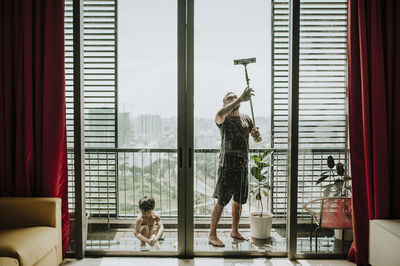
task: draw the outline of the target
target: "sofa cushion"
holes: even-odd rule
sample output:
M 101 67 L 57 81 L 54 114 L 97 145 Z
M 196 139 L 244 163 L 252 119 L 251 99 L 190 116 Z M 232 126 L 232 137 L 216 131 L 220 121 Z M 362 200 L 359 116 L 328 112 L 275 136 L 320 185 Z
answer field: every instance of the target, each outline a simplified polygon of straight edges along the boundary
M 17 266 L 19 265 L 18 260 L 14 259 L 15 258 L 5 257 L 0 257 L 0 265 L 3 266 Z
M 56 266 L 60 264 L 57 259 L 56 248 L 53 248 L 49 253 L 34 265 L 35 266 Z
M 56 228 L 48 227 L 27 227 L 25 228 L 0 230 L 0 257 L 9 257 L 17 259 L 21 265 L 32 265 L 39 261 L 44 256 L 56 245 L 58 238 Z

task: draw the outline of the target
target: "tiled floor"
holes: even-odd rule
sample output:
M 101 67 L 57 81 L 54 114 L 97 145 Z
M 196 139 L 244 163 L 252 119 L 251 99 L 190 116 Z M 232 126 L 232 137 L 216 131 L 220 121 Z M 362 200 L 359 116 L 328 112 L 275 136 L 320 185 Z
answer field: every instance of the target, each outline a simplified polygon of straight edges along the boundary
M 253 259 L 234 259 L 212 258 L 197 258 L 190 260 L 184 260 L 172 258 L 118 258 L 116 257 L 112 258 L 86 258 L 80 261 L 73 259 L 65 259 L 61 266 L 85 266 L 83 265 L 91 266 L 112 266 L 116 265 L 120 266 L 135 265 L 152 265 L 175 266 L 248 266 L 252 265 L 259 266 L 291 266 L 295 265 L 308 266 L 353 266 L 356 264 L 343 260 L 305 260 L 291 261 L 287 259 L 265 259 L 261 258 Z
M 165 233 L 166 237 L 164 241 L 160 243 L 157 247 L 150 247 L 142 248 L 139 241 L 134 236 L 133 229 L 130 228 L 120 229 L 112 229 L 108 231 L 99 231 L 90 233 L 87 245 L 88 250 L 126 251 L 177 251 L 177 233 L 176 229 L 166 229 Z M 286 252 L 286 246 L 285 229 L 279 228 L 273 228 L 271 232 L 271 238 L 265 240 L 237 241 L 230 237 L 230 229 L 218 229 L 219 238 L 227 245 L 223 248 L 216 248 L 208 244 L 208 237 L 209 229 L 196 229 L 194 233 L 194 251 L 239 251 Z M 318 248 L 317 253 L 342 254 L 346 254 L 351 242 L 343 242 L 327 235 L 321 234 L 318 240 Z M 315 246 L 315 239 L 310 243 L 309 235 L 305 234 L 297 238 L 298 253 L 316 253 Z M 248 229 L 242 229 L 241 232 L 248 236 L 252 235 Z
M 282 238 L 275 229 L 272 229 L 271 234 L 271 238 L 264 240 L 239 241 L 231 238 L 230 235 L 230 229 L 220 230 L 218 232 L 219 238 L 227 245 L 223 248 L 216 248 L 208 244 L 208 237 L 209 229 L 196 229 L 194 240 L 194 249 L 198 251 L 263 251 L 284 252 L 286 248 L 286 239 Z M 144 250 L 140 245 L 140 242 L 135 238 L 132 230 L 122 230 L 120 229 L 116 232 L 111 232 L 108 234 L 104 234 L 104 232 L 97 234 L 91 234 L 90 239 L 87 245 L 88 250 L 111 250 L 116 251 L 120 250 L 127 251 L 137 251 L 141 250 L 152 251 L 177 251 L 177 231 L 166 230 L 166 237 L 164 241 L 160 242 L 157 247 L 151 247 L 147 246 Z M 244 234 L 249 236 L 251 233 L 247 230 L 241 230 Z

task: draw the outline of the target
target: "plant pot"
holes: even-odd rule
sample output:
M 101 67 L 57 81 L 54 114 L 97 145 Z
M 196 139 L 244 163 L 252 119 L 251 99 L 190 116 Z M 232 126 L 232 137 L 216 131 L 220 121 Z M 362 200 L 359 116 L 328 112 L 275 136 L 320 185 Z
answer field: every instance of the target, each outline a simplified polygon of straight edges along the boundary
M 251 234 L 253 238 L 262 239 L 268 238 L 270 235 L 271 230 L 272 226 L 272 220 L 273 216 L 272 214 L 267 212 L 263 213 L 261 218 L 260 216 L 260 212 L 252 212 L 251 215 L 250 225 L 251 227 Z
M 336 239 L 346 241 L 352 241 L 353 239 L 353 229 L 351 228 L 352 229 L 334 229 L 334 235 Z M 344 230 L 344 232 L 342 231 Z

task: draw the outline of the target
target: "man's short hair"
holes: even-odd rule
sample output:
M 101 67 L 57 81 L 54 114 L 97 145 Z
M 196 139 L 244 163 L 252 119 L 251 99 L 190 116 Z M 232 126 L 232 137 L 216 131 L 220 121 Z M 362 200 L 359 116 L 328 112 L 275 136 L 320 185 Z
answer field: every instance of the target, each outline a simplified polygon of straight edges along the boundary
M 153 198 L 151 197 L 145 196 L 140 199 L 139 202 L 139 207 L 141 211 L 145 212 L 150 210 L 154 210 L 155 206 L 155 202 Z
M 235 95 L 237 95 L 233 92 L 230 92 L 226 93 L 226 94 L 223 98 L 223 103 L 225 106 L 227 99 L 227 97 L 232 94 Z

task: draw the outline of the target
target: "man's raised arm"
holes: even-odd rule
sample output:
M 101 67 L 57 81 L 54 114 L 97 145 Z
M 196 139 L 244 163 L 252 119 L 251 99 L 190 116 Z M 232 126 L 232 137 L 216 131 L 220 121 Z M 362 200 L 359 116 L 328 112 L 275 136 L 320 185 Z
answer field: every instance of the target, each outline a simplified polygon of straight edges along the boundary
M 253 93 L 254 90 L 250 88 L 246 88 L 238 99 L 236 95 L 235 95 L 233 99 L 233 101 L 231 101 L 224 105 L 224 107 L 217 112 L 215 119 L 216 123 L 220 125 L 221 124 L 223 123 L 227 115 L 231 112 L 242 102 L 248 101 Z

